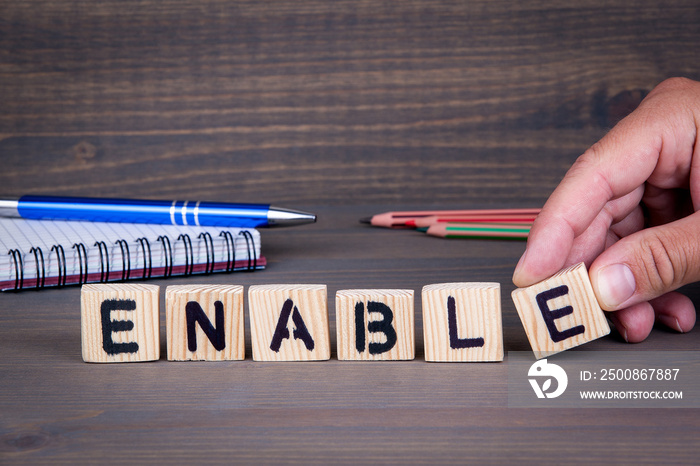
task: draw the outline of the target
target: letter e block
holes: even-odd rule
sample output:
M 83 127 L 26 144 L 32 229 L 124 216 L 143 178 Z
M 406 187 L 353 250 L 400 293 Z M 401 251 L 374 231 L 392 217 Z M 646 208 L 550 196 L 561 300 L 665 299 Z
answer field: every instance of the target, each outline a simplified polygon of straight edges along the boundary
M 606 318 L 596 299 L 584 264 L 580 263 L 563 270 L 548 279 L 526 288 L 517 289 L 512 292 L 512 298 L 536 357 L 538 359 L 563 351 L 601 337 L 607 335 L 610 331 Z
M 235 285 L 176 285 L 166 287 L 166 303 L 167 359 L 173 361 L 200 360 L 217 361 L 226 360 L 241 360 L 245 358 L 243 286 Z
M 504 356 L 502 327 L 500 283 L 445 283 L 425 286 L 422 291 L 422 300 L 425 359 L 432 362 L 457 362 L 502 361 Z
M 81 287 L 81 328 L 82 354 L 84 362 L 96 362 L 101 363 L 150 361 L 159 359 L 160 354 L 159 321 L 159 287 L 154 285 L 132 284 L 86 284 Z
M 414 290 L 363 290 L 339 290 L 336 295 L 336 313 L 337 351 L 339 360 L 413 360 L 415 355 L 414 312 Z
M 330 333 L 329 329 L 326 285 L 256 285 L 249 288 L 249 304 L 253 357 L 254 361 L 297 361 L 326 360 L 330 359 Z

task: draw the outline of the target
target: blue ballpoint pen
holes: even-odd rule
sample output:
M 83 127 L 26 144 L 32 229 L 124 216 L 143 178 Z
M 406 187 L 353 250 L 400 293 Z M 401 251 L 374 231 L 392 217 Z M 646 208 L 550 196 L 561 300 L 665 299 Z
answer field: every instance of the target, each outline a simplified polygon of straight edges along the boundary
M 275 207 L 265 204 L 236 204 L 215 202 L 92 198 L 26 195 L 18 199 L 0 200 L 0 217 L 18 217 L 26 219 L 79 220 L 88 221 L 138 223 L 251 228 L 299 225 L 316 222 L 316 216 L 309 213 Z

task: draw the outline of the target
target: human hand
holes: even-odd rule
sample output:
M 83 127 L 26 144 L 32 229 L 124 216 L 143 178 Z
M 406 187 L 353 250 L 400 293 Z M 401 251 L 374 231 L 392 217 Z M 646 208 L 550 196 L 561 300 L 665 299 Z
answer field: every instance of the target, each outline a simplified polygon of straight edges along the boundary
M 593 289 L 602 308 L 613 313 L 609 316 L 626 342 L 639 342 L 647 337 L 656 321 L 680 332 L 690 331 L 695 324 L 695 307 L 690 299 L 674 290 L 686 284 L 700 280 L 700 137 L 700 83 L 680 78 L 673 78 L 658 85 L 629 116 L 624 119 L 577 160 L 548 200 L 532 227 L 524 253 L 514 272 L 513 281 L 517 287 L 526 287 L 547 278 L 567 266 L 584 261 L 588 267 Z

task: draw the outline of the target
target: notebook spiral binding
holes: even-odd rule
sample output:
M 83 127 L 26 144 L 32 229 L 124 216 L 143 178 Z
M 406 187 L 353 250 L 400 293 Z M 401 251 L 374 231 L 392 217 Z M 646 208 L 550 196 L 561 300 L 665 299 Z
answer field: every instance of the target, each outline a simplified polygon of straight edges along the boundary
M 25 288 L 25 265 L 21 249 L 10 249 L 7 254 L 11 256 L 11 264 L 14 271 L 14 286 L 12 290 L 19 291 Z M 218 236 L 222 237 L 226 255 L 225 268 L 220 271 L 230 273 L 236 269 L 236 245 L 234 236 L 227 230 L 222 230 Z M 110 255 L 108 246 L 105 241 L 98 241 L 93 244 L 99 253 L 99 283 L 110 282 Z M 216 262 L 214 240 L 209 232 L 202 232 L 196 238 L 204 243 L 206 258 L 203 274 L 210 274 L 214 272 Z M 83 242 L 72 244 L 72 248 L 76 250 L 79 269 L 77 280 L 78 285 L 88 283 L 88 250 Z M 36 283 L 33 288 L 44 288 L 46 284 L 46 265 L 44 253 L 41 247 L 32 247 L 29 252 L 33 256 L 36 267 Z M 153 277 L 153 261 L 151 244 L 146 237 L 136 239 L 143 257 L 143 272 L 140 279 L 148 279 Z M 62 245 L 56 244 L 50 248 L 50 253 L 56 253 L 57 269 L 57 287 L 66 286 L 68 275 L 65 251 Z M 184 275 L 190 276 L 194 273 L 195 260 L 192 240 L 189 234 L 183 233 L 178 236 L 177 241 L 182 241 L 185 251 Z M 164 278 L 172 277 L 174 262 L 172 241 L 167 235 L 161 235 L 156 239 L 161 243 L 164 254 Z M 121 253 L 122 267 L 121 282 L 131 279 L 132 266 L 130 249 L 127 241 L 119 238 L 114 244 L 118 245 Z M 253 271 L 258 268 L 258 260 L 255 251 L 255 241 L 250 231 L 243 230 L 238 233 L 246 242 L 247 260 L 246 270 Z
M 147 238 L 141 237 L 136 240 L 141 246 L 144 258 L 144 262 L 143 273 L 142 279 L 146 279 L 151 277 L 152 273 L 152 260 L 150 243 Z
M 184 245 L 185 251 L 185 268 L 184 275 L 188 276 L 192 274 L 194 262 L 194 258 L 192 244 L 189 234 L 182 234 L 178 236 L 178 240 L 182 239 Z
M 97 241 L 94 245 L 98 247 L 100 255 L 100 283 L 106 283 L 109 277 L 109 253 L 106 245 L 104 241 Z
M 66 263 L 65 254 L 64 248 L 60 245 L 53 245 L 50 252 L 56 251 L 58 267 L 58 286 L 60 287 L 65 286 L 67 277 Z M 45 280 L 45 273 L 44 278 L 42 285 L 43 287 Z
M 131 265 L 131 261 L 128 244 L 125 240 L 119 239 L 114 243 L 119 245 L 120 247 L 122 258 L 122 281 L 130 279 Z
M 208 232 L 204 232 L 199 234 L 198 238 L 203 240 L 205 245 L 206 251 L 206 259 L 205 274 L 209 274 L 213 273 L 215 263 L 214 262 L 214 247 L 213 240 L 211 236 Z
M 33 247 L 30 249 L 30 253 L 33 253 L 35 259 L 37 276 L 36 280 L 38 288 L 43 288 L 45 283 L 45 269 L 43 253 L 42 248 Z M 39 266 L 39 258 L 41 261 L 41 266 Z
M 234 240 L 231 234 L 228 230 L 224 230 L 218 235 L 224 237 L 226 243 L 227 253 L 227 261 L 226 272 L 229 272 L 233 270 L 235 266 L 235 253 Z
M 79 263 L 79 274 L 78 284 L 82 284 L 87 283 L 88 260 L 87 253 L 84 243 L 73 243 L 73 248 L 77 250 Z
M 253 238 L 250 232 L 246 230 L 242 230 L 239 234 L 244 236 L 246 243 L 247 249 L 248 255 L 247 253 L 248 259 L 248 270 L 254 270 L 257 266 L 257 260 L 254 256 L 254 250 L 255 246 L 254 243 Z M 252 266 L 251 263 L 251 257 L 253 257 L 252 262 Z
M 162 235 L 157 238 L 162 243 L 165 253 L 165 270 L 164 277 L 168 277 L 172 276 L 173 264 L 172 246 L 169 237 L 164 235 Z

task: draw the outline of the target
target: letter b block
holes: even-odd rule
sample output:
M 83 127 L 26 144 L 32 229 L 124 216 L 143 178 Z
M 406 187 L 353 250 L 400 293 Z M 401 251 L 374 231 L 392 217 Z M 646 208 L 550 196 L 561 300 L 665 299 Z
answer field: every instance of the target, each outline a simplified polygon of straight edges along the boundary
M 297 361 L 326 360 L 330 359 L 330 342 L 327 301 L 327 285 L 257 285 L 249 287 L 249 301 L 253 359 L 257 361 Z
M 150 361 L 159 359 L 160 352 L 159 325 L 159 287 L 154 285 L 138 284 L 85 284 L 81 290 L 81 327 L 82 355 L 84 361 L 101 363 Z
M 536 357 L 538 359 L 569 349 L 608 334 L 610 329 L 605 316 L 598 303 L 592 288 L 585 265 L 581 263 L 565 269 L 548 279 L 527 288 L 516 289 L 511 295 Z
M 410 360 L 415 358 L 414 310 L 414 290 L 339 290 L 336 295 L 336 313 L 337 351 L 339 360 Z
M 166 287 L 166 308 L 167 356 L 168 360 L 182 361 L 187 360 L 242 360 L 245 356 L 243 300 L 243 287 L 238 285 L 175 285 Z
M 424 286 L 422 293 L 423 325 L 424 334 L 425 356 L 426 361 L 439 362 L 503 361 L 503 346 L 500 283 L 448 283 Z

